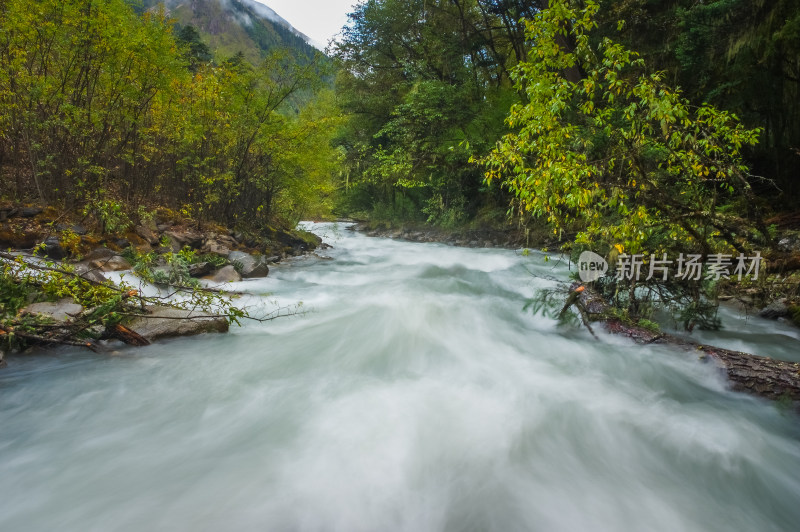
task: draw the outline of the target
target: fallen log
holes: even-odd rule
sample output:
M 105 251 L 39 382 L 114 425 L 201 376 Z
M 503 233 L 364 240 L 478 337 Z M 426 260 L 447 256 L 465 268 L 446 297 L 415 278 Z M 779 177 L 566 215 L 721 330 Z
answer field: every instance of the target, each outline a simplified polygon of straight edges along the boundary
M 609 306 L 597 292 L 588 288 L 579 292 L 574 304 L 583 315 L 588 315 L 593 322 L 600 323 L 611 333 L 626 336 L 643 345 L 667 345 L 676 347 L 685 351 L 697 353 L 701 360 L 712 363 L 725 372 L 734 390 L 745 392 L 765 398 L 778 401 L 792 401 L 796 407 L 800 407 L 800 363 L 784 361 L 762 356 L 706 345 L 670 334 L 654 332 L 646 328 L 625 322 L 611 315 Z M 573 293 L 578 288 L 574 286 Z

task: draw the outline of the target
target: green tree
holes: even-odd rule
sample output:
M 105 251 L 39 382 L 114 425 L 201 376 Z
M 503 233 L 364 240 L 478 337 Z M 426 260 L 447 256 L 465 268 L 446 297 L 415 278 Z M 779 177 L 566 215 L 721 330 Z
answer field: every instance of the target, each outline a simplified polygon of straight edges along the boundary
M 748 170 L 742 158 L 742 149 L 757 142 L 759 131 L 744 128 L 735 116 L 709 105 L 693 106 L 678 91 L 667 86 L 662 72 L 647 73 L 646 66 L 636 53 L 608 38 L 594 39 L 598 6 L 595 1 L 577 2 L 558 0 L 527 23 L 527 37 L 534 45 L 527 60 L 517 67 L 514 78 L 529 100 L 513 107 L 507 121 L 514 131 L 504 137 L 484 160 L 487 181 L 499 180 L 515 194 L 524 213 L 547 219 L 554 232 L 577 230 L 575 245 L 604 252 L 638 254 L 719 253 L 748 252 L 756 242 L 769 238 L 755 211 L 749 219 L 723 207 L 739 197 L 753 199 Z M 577 67 L 584 74 L 576 81 L 567 73 Z M 571 48 L 562 45 L 565 33 L 575 45 Z M 753 231 L 754 226 L 762 229 L 761 235 Z M 630 300 L 637 299 L 632 290 Z
M 179 30 L 176 37 L 177 41 L 185 50 L 183 54 L 189 65 L 190 71 L 196 72 L 202 64 L 210 62 L 212 58 L 211 52 L 207 45 L 202 39 L 199 33 L 193 25 L 186 25 Z
M 341 136 L 344 169 L 343 176 L 347 197 L 354 199 L 356 210 L 373 210 L 374 215 L 425 220 L 442 225 L 452 225 L 476 213 L 480 207 L 498 202 L 497 190 L 487 194 L 479 170 L 469 164 L 470 152 L 485 153 L 504 130 L 503 118 L 517 97 L 507 73 L 526 46 L 517 16 L 531 8 L 532 2 L 457 0 L 415 1 L 373 0 L 359 5 L 334 52 L 343 68 L 337 84 L 341 105 L 351 117 Z

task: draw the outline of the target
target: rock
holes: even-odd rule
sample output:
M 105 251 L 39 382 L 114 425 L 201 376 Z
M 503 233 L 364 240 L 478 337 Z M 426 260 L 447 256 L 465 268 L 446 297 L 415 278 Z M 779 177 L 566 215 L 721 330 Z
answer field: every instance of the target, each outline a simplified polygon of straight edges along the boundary
M 189 266 L 189 273 L 191 277 L 198 278 L 203 277 L 209 275 L 213 272 L 214 268 L 214 264 L 207 262 L 201 262 Z
M 800 236 L 796 235 L 791 235 L 782 238 L 778 241 L 777 246 L 779 250 L 786 252 L 791 252 L 800 251 Z
M 267 265 L 267 261 L 263 256 L 255 257 L 247 253 L 238 251 L 233 251 L 228 256 L 229 261 L 239 266 L 237 269 L 241 274 L 243 278 L 260 278 L 267 277 L 269 273 L 269 269 Z
M 75 265 L 75 273 L 79 276 L 89 281 L 102 284 L 108 282 L 108 280 L 101 272 L 85 263 L 79 263 Z
M 268 264 L 277 263 L 281 261 L 281 257 L 279 256 L 271 256 L 265 259 L 265 260 Z
M 127 271 L 132 269 L 132 265 L 127 260 L 120 256 L 116 255 L 109 257 L 95 260 L 90 262 L 89 266 L 105 272 Z
M 205 241 L 202 247 L 202 251 L 206 253 L 211 253 L 225 257 L 228 257 L 231 252 L 231 249 L 223 244 L 216 240 L 209 239 Z
M 89 262 L 102 259 L 107 259 L 116 255 L 114 251 L 104 246 L 99 247 L 95 248 L 91 251 L 84 257 L 84 261 Z
M 159 238 L 155 232 L 148 227 L 143 225 L 139 225 L 134 228 L 134 232 L 140 237 L 151 245 L 157 245 L 159 241 Z
M 56 236 L 49 236 L 44 241 L 45 246 L 44 249 L 44 255 L 52 259 L 56 260 L 60 260 L 66 257 L 68 253 L 61 245 L 59 238 Z
M 50 318 L 57 322 L 64 322 L 69 320 L 83 311 L 83 307 L 75 302 L 72 298 L 66 298 L 56 302 L 37 303 L 29 305 L 20 312 L 26 314 L 36 314 Z
M 87 234 L 86 228 L 78 224 L 74 225 L 60 224 L 56 224 L 56 230 L 61 231 L 71 231 L 77 235 L 82 236 Z
M 21 209 L 20 213 L 22 217 L 30 218 L 34 217 L 43 212 L 43 209 L 34 207 L 27 207 Z
M 130 241 L 124 238 L 122 238 L 115 241 L 115 245 L 122 249 L 124 249 L 130 247 L 131 245 Z
M 194 335 L 213 332 L 222 333 L 229 331 L 229 324 L 224 317 L 209 316 L 201 312 L 177 309 L 169 307 L 155 306 L 148 308 L 150 315 L 135 318 L 126 326 L 131 330 L 152 342 L 158 339 Z
M 1 348 L 0 350 L 0 369 L 7 367 L 7 364 L 4 359 L 5 357 L 5 353 Z
M 233 266 L 229 265 L 224 267 L 214 274 L 213 276 L 206 277 L 204 278 L 213 282 L 218 283 L 238 282 L 243 279 Z
M 33 248 L 37 243 L 41 242 L 42 235 L 37 231 L 24 231 L 19 233 L 7 231 L 0 231 L 0 248 L 27 249 Z
M 785 298 L 774 302 L 760 311 L 758 316 L 768 319 L 776 319 L 788 316 L 789 314 L 789 307 L 787 304 Z
M 203 235 L 189 230 L 185 231 L 170 230 L 164 233 L 170 240 L 172 247 L 175 252 L 180 251 L 184 246 L 188 246 L 193 249 L 197 249 L 201 247 L 204 239 Z

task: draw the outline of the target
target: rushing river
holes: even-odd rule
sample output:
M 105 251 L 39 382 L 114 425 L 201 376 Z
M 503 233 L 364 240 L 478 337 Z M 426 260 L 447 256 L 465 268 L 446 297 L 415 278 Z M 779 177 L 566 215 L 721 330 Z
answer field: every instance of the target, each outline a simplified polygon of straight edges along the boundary
M 800 525 L 800 425 L 797 417 L 769 403 L 729 391 L 720 375 L 688 354 L 659 347 L 640 347 L 610 336 L 595 340 L 583 330 L 559 328 L 553 321 L 521 311 L 528 297 L 567 278 L 566 266 L 507 250 L 469 249 L 368 238 L 330 223 L 310 226 L 335 248 L 323 251 L 331 260 L 309 257 L 273 269 L 269 278 L 235 285 L 255 295 L 241 299 L 254 310 L 302 301 L 306 316 L 243 325 L 230 333 L 169 341 L 145 348 L 121 348 L 111 356 L 74 351 L 15 358 L 0 375 L 0 530 L 5 532 L 62 531 L 411 531 L 726 531 L 795 531 Z M 719 341 L 783 358 L 797 356 L 797 331 L 753 318 L 742 320 L 729 312 L 725 319 L 734 326 Z

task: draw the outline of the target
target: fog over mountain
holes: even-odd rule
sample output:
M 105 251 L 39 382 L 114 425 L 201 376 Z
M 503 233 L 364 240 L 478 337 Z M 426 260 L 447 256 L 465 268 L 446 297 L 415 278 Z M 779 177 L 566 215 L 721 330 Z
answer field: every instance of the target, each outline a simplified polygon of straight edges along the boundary
M 159 4 L 163 4 L 169 15 L 180 26 L 191 25 L 195 27 L 218 59 L 223 59 L 241 52 L 252 62 L 257 62 L 266 54 L 275 49 L 288 48 L 300 58 L 312 58 L 315 52 L 314 44 L 310 38 L 295 28 L 275 11 L 266 5 L 254 0 L 142 0 L 141 5 L 145 10 L 157 9 Z

